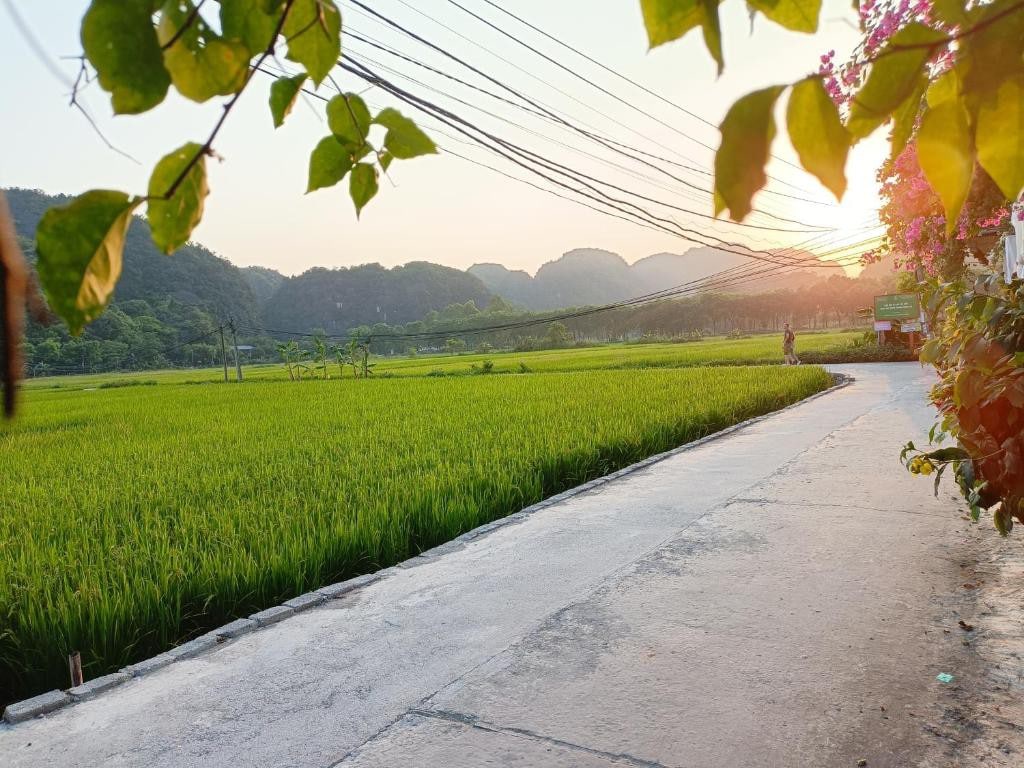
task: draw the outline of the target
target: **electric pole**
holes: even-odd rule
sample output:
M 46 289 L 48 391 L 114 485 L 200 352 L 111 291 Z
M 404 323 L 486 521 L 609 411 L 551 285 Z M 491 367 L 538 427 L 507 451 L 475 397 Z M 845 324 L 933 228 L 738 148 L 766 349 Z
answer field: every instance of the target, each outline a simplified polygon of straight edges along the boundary
M 224 373 L 224 380 L 226 384 L 228 381 L 228 374 L 227 361 L 226 348 L 223 325 L 219 328 L 222 351 L 222 357 Z
M 242 371 L 240 361 L 240 355 L 237 343 L 236 331 L 233 318 L 229 320 L 229 327 L 231 332 L 234 351 L 234 356 L 236 368 L 236 377 L 238 382 L 243 381 Z

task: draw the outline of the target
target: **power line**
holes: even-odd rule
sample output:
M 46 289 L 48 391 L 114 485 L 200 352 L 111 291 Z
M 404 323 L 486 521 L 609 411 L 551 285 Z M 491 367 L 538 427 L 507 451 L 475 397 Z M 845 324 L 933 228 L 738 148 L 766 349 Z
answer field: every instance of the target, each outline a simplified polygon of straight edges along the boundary
M 718 130 L 718 126 L 700 115 L 693 112 L 603 63 L 526 20 L 491 0 L 482 0 L 487 4 L 502 13 L 600 68 L 673 108 L 713 129 Z M 803 171 L 801 167 L 784 158 L 772 154 L 771 157 L 795 169 Z
M 679 211 L 686 214 L 717 223 L 724 223 L 712 215 L 699 212 L 624 189 L 615 185 L 600 181 L 591 177 L 587 177 L 592 180 L 649 202 Z M 477 106 L 433 88 L 400 72 L 394 73 L 420 86 L 447 96 L 455 101 L 499 120 L 503 118 Z M 733 226 L 759 230 L 786 233 L 808 233 L 808 228 L 797 229 L 763 225 L 731 222 Z M 361 62 L 365 59 L 377 66 L 381 65 L 359 54 L 348 52 L 343 57 L 370 70 Z M 583 151 L 564 143 L 520 126 L 521 129 L 573 151 Z M 833 231 L 830 229 L 816 228 L 810 231 Z M 622 166 L 616 166 L 621 170 L 630 171 Z M 590 155 L 599 161 L 602 159 Z
M 348 29 L 347 36 L 395 57 L 519 110 L 564 128 L 571 118 L 555 119 L 549 115 L 555 110 L 541 102 L 537 102 L 546 112 L 515 101 L 418 60 L 385 45 L 368 36 Z M 710 178 L 714 174 L 700 168 L 683 164 L 656 154 L 650 153 L 597 132 L 593 127 L 583 123 L 584 128 L 576 128 L 576 132 L 580 132 L 591 141 L 635 161 L 644 162 L 629 154 L 618 151 L 615 147 Z M 497 115 L 438 88 L 424 83 L 401 71 L 390 68 L 359 52 L 357 56 L 420 86 L 526 131 L 530 130 L 504 117 Z M 704 203 L 713 191 L 672 174 L 667 174 L 671 179 L 700 194 L 694 201 Z M 762 208 L 755 208 L 753 212 L 778 221 L 797 224 L 806 227 L 819 227 L 801 221 L 787 218 Z M 832 205 L 787 194 L 768 188 L 761 190 L 763 194 L 817 204 Z M 549 141 L 559 143 L 578 152 L 585 152 L 546 135 L 533 132 Z M 753 227 L 758 225 L 727 221 L 722 224 L 742 227 Z
M 425 46 L 451 60 L 509 93 L 543 112 L 572 130 L 583 135 L 588 135 L 587 132 L 503 82 L 487 74 L 478 68 L 461 58 L 428 40 L 395 21 L 369 7 L 359 0 L 350 0 L 350 2 L 386 24 Z M 617 147 L 592 136 L 589 136 L 613 151 L 623 154 L 638 162 L 645 164 L 679 182 L 685 184 L 689 183 L 660 167 L 628 153 Z M 446 28 L 443 24 L 412 7 L 408 6 L 421 15 Z M 598 111 L 603 116 L 621 125 L 621 123 Z M 813 203 L 818 201 L 805 200 Z M 403 0 L 398 1 L 408 5 Z M 806 226 L 803 222 L 793 222 L 802 224 Z M 568 96 L 576 101 L 575 97 Z M 654 142 L 660 146 L 665 146 Z
M 583 75 L 576 70 L 551 57 L 497 25 L 467 8 L 456 0 L 447 1 L 467 14 L 581 81 L 586 83 L 611 98 L 700 146 L 713 152 L 716 149 L 670 124 L 646 112 L 633 103 L 623 98 Z M 498 8 L 508 15 L 551 39 L 556 39 L 509 12 Z M 713 124 L 678 106 L 674 105 L 686 114 L 716 128 Z M 591 61 L 594 60 L 564 43 L 560 44 Z M 803 201 L 823 205 L 833 205 L 827 201 Z M 794 167 L 799 167 L 773 155 L 772 157 Z M 488 0 L 484 0 L 494 7 L 499 7 Z M 663 101 L 671 104 L 667 99 L 659 97 Z M 771 179 L 784 183 L 779 180 L 769 176 Z M 398 1 L 408 5 L 404 0 Z M 623 77 L 628 82 L 634 82 Z M 642 89 L 652 94 L 648 89 Z
M 486 131 L 449 111 L 410 93 L 377 75 L 373 71 L 349 58 L 354 66 L 339 61 L 341 68 L 379 86 L 408 104 L 435 117 L 454 129 L 514 163 L 556 185 L 630 216 L 641 219 L 661 228 L 666 232 L 690 241 L 751 258 L 773 261 L 773 254 L 683 227 L 674 221 L 651 213 L 635 203 L 611 197 L 592 185 L 590 181 L 645 199 L 650 199 L 552 161 Z M 539 170 L 536 166 L 567 178 L 580 185 L 583 189 L 574 187 Z M 714 240 L 719 244 L 705 241 L 704 237 Z

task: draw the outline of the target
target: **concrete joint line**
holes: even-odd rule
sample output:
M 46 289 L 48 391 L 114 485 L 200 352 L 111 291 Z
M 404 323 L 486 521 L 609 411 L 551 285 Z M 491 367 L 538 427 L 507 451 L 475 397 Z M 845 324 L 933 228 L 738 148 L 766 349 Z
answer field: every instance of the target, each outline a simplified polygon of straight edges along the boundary
M 584 753 L 640 768 L 670 768 L 661 763 L 636 757 L 627 753 L 612 753 L 521 728 L 503 726 L 481 720 L 474 716 L 448 710 L 412 709 L 408 714 L 462 725 L 487 732 L 507 735 L 528 739 L 574 751 Z
M 6 706 L 1 720 L 12 725 L 50 712 L 76 702 L 93 698 L 108 690 L 137 677 L 141 677 L 177 661 L 191 658 L 225 644 L 243 635 L 286 619 L 298 612 L 318 606 L 380 580 L 402 569 L 414 567 L 509 525 L 518 524 L 542 509 L 586 493 L 601 486 L 708 443 L 842 389 L 855 381 L 853 377 L 843 373 L 829 373 L 835 383 L 830 387 L 782 408 L 743 421 L 706 436 L 661 453 L 648 457 L 608 475 L 600 477 L 555 495 L 507 516 L 483 525 L 415 557 L 374 574 L 367 574 L 336 584 L 320 588 L 254 614 L 246 619 L 236 619 L 224 626 L 158 655 L 131 665 L 94 681 L 94 686 L 87 685 L 73 695 L 58 689 Z M 473 670 L 469 670 L 426 699 L 428 700 Z M 660 767 L 653 763 L 636 763 L 640 765 Z

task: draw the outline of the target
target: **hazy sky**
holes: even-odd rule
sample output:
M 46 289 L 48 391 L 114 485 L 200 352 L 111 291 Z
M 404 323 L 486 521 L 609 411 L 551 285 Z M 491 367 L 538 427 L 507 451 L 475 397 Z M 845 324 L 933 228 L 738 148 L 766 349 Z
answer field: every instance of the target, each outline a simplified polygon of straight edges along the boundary
M 224 161 L 210 165 L 211 196 L 194 238 L 239 265 L 263 264 L 293 275 L 315 265 L 340 266 L 371 262 L 393 265 L 423 259 L 462 268 L 484 260 L 531 271 L 573 247 L 598 247 L 621 253 L 629 262 L 660 251 L 683 252 L 693 244 L 592 211 L 449 155 L 396 163 L 358 222 L 344 185 L 304 196 L 309 151 L 327 131 L 320 102 L 299 103 L 283 128 L 274 131 L 266 103 L 269 80 L 259 79 L 243 96 L 214 147 Z M 351 39 L 342 41 L 346 50 L 420 80 L 416 84 L 379 66 L 381 75 L 553 160 L 680 207 L 710 214 L 709 197 L 666 176 L 665 170 L 705 189 L 711 180 L 679 166 L 709 170 L 718 132 L 515 23 L 482 0 L 457 1 L 622 97 L 626 105 L 605 95 L 471 18 L 448 0 L 371 0 L 368 5 L 578 124 L 647 154 L 654 169 L 610 152 L 578 135 Z M 94 82 L 83 97 L 108 139 L 140 161 L 139 165 L 107 149 L 81 115 L 67 107 L 69 88 L 39 60 L 9 18 L 3 2 L 13 1 L 56 67 L 73 80 L 78 62 L 59 58 L 79 54 L 78 28 L 87 0 L 4 0 L 0 5 L 0 100 L 6 117 L 0 125 L 0 184 L 76 194 L 92 187 L 144 193 L 151 168 L 160 156 L 188 141 L 203 142 L 219 113 L 219 102 L 196 105 L 174 96 L 145 116 L 111 116 L 108 97 Z M 744 2 L 730 0 L 722 5 L 727 70 L 719 79 L 698 33 L 648 53 L 638 0 L 519 0 L 504 7 L 715 125 L 734 99 L 758 87 L 792 81 L 816 69 L 819 54 L 833 48 L 843 55 L 858 38 L 848 0 L 826 1 L 818 36 L 790 34 L 759 18 L 752 36 Z M 880 135 L 853 150 L 848 168 L 851 188 L 843 207 L 813 205 L 762 193 L 758 205 L 786 218 L 843 228 L 852 243 L 877 206 L 874 173 L 885 151 Z M 499 89 L 342 1 L 345 27 L 494 91 Z M 523 178 L 529 174 L 439 131 L 459 136 L 374 88 L 363 94 L 372 107 L 393 104 L 424 126 L 440 145 Z M 745 230 L 662 209 L 683 225 L 763 248 L 809 241 L 809 234 Z M 771 187 L 784 195 L 832 200 L 813 179 L 778 161 L 769 170 L 782 181 Z M 336 81 L 345 90 L 364 91 L 366 84 L 340 71 Z M 792 160 L 793 154 L 784 138 L 776 141 L 775 154 Z M 465 106 L 429 89 L 436 87 L 475 106 Z

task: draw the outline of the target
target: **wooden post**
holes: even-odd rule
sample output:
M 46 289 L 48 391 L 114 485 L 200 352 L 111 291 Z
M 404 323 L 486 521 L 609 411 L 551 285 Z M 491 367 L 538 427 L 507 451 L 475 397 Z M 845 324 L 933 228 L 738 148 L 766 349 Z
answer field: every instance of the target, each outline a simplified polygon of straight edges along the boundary
M 68 655 L 68 659 L 71 682 L 71 687 L 76 687 L 82 685 L 84 681 L 82 669 L 80 652 L 76 651 Z
M 224 380 L 226 384 L 228 381 L 228 374 L 227 361 L 226 348 L 223 324 L 220 328 L 220 338 L 222 350 L 222 358 L 224 373 Z

